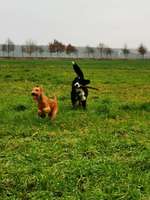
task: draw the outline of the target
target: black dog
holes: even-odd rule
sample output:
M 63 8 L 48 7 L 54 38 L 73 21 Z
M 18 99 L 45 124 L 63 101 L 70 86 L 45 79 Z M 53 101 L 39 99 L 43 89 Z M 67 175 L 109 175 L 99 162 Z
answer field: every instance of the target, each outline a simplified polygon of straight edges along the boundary
M 73 80 L 72 84 L 71 99 L 73 108 L 77 108 L 79 106 L 83 107 L 83 109 L 86 109 L 86 103 L 88 95 L 88 88 L 85 86 L 90 83 L 90 80 L 85 80 L 84 77 L 83 73 L 78 65 L 74 62 L 72 62 L 73 68 L 75 72 L 77 75 L 77 77 Z

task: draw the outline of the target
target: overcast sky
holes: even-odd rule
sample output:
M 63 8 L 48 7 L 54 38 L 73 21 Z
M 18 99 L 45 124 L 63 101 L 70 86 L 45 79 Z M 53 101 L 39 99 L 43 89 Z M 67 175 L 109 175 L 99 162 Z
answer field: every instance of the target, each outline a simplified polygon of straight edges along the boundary
M 129 48 L 137 48 L 141 42 L 150 49 L 150 28 L 149 24 L 150 20 L 150 0 L 0 0 L 0 43 L 4 43 L 8 37 L 16 44 L 24 44 L 27 39 L 32 39 L 38 43 L 36 44 L 47 44 L 54 39 L 58 40 L 65 43 L 71 43 L 77 46 L 87 46 L 85 45 L 96 46 L 100 43 L 103 43 L 113 48 L 122 47 L 127 44 Z

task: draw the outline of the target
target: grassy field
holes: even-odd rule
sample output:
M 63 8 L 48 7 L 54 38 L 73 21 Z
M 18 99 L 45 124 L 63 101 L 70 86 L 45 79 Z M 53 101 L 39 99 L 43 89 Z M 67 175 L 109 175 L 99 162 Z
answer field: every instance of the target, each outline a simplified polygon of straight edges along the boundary
M 70 99 L 71 82 L 75 76 L 70 60 L 0 60 L 0 171 L 0 200 L 53 200 L 57 199 L 64 200 L 150 200 L 150 60 L 111 61 L 81 60 L 77 61 L 83 70 L 86 77 L 91 80 L 91 86 L 99 88 L 99 91 L 90 90 L 89 94 L 87 111 L 77 110 L 72 110 Z M 59 113 L 54 123 L 50 122 L 48 118 L 44 119 L 38 118 L 37 113 L 37 107 L 31 96 L 32 87 L 40 84 L 44 88 L 46 95 L 50 96 L 57 95 L 59 103 Z

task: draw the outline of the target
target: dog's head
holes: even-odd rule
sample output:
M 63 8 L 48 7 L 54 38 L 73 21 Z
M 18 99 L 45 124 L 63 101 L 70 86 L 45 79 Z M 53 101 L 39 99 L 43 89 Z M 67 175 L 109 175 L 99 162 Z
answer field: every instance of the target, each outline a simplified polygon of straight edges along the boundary
M 77 75 L 77 77 L 73 80 L 72 85 L 73 88 L 80 88 L 81 86 L 85 86 L 90 83 L 90 80 L 86 80 L 84 79 L 84 75 L 82 71 L 78 65 L 74 62 L 72 62 L 73 68 L 75 72 Z
M 34 100 L 38 101 L 41 97 L 43 93 L 43 89 L 41 87 L 37 86 L 33 88 L 31 94 L 33 96 Z

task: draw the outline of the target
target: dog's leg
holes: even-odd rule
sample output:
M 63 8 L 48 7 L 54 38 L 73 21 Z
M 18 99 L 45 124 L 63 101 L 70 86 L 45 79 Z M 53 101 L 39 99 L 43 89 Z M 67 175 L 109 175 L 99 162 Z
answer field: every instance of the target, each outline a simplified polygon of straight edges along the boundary
M 76 93 L 75 90 L 72 90 L 71 93 L 71 101 L 73 109 L 76 109 L 78 105 L 78 98 Z
M 49 106 L 46 107 L 42 110 L 46 113 L 49 113 L 51 110 Z
M 86 109 L 86 100 L 84 101 L 82 101 L 82 105 L 83 109 Z
M 82 101 L 80 99 L 79 103 L 79 106 L 82 107 Z
M 79 105 L 79 101 L 73 101 L 72 103 L 73 109 L 77 109 L 78 105 Z
M 58 109 L 53 109 L 48 115 L 52 121 L 53 120 L 56 118 L 56 115 L 58 111 Z
M 46 116 L 46 114 L 40 110 L 38 110 L 38 116 L 42 117 L 40 118 L 45 118 Z

